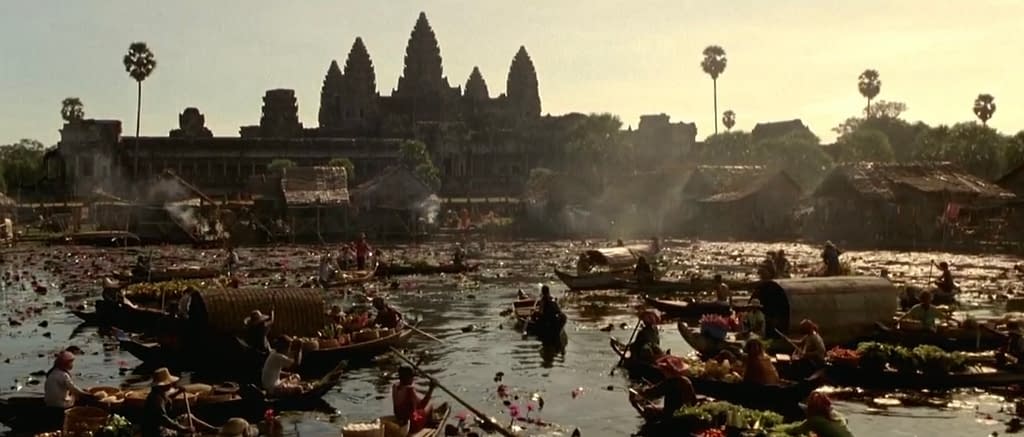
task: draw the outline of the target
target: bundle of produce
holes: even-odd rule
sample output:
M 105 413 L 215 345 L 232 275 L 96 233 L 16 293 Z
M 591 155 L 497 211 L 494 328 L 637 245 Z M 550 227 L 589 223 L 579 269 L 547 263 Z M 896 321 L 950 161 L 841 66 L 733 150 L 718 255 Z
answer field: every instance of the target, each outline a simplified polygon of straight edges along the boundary
M 859 356 L 859 365 L 861 369 L 880 372 L 884 370 L 889 361 L 892 350 L 891 346 L 882 343 L 872 342 L 863 342 L 858 345 L 857 352 Z
M 718 380 L 728 382 L 739 382 L 743 380 L 741 374 L 743 370 L 742 363 L 738 361 L 732 364 L 729 360 L 724 360 L 720 361 L 712 359 L 705 362 L 699 362 L 691 364 L 687 371 L 687 376 L 694 378 L 702 378 Z
M 106 424 L 95 435 L 95 437 L 132 437 L 133 433 L 133 427 L 131 422 L 119 415 L 113 413 L 107 420 Z
M 955 371 L 963 370 L 966 362 L 966 356 L 960 353 L 949 353 L 933 345 L 922 345 L 913 349 L 913 353 L 917 358 L 921 371 L 926 374 L 933 375 L 943 375 Z
M 964 369 L 966 362 L 967 356 L 959 352 L 950 353 L 931 345 L 922 345 L 912 349 L 873 342 L 866 342 L 858 344 L 859 364 L 860 368 L 865 370 L 878 371 L 884 370 L 887 366 L 898 372 L 905 373 L 915 373 L 920 372 L 932 375 L 941 375 Z
M 715 314 L 704 314 L 700 320 L 700 324 L 701 334 L 719 340 L 724 340 L 732 325 L 728 318 Z
M 726 428 L 741 431 L 766 430 L 785 423 L 782 416 L 774 412 L 748 409 L 727 402 L 715 401 L 681 408 L 674 413 L 674 417 L 682 420 L 696 429 L 719 429 Z
M 860 354 L 854 350 L 842 348 L 837 346 L 827 352 L 827 357 L 828 361 L 834 364 L 851 367 L 859 367 Z

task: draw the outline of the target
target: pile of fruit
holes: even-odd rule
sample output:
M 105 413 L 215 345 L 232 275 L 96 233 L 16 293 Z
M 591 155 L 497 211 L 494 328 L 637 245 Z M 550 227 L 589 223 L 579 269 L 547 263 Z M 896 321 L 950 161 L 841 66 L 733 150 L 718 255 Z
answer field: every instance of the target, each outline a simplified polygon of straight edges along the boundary
M 860 356 L 859 364 L 862 369 L 874 371 L 881 371 L 888 367 L 898 372 L 905 373 L 913 373 L 920 372 L 931 375 L 941 375 L 965 369 L 966 355 L 958 352 L 950 353 L 931 345 L 922 345 L 911 349 L 900 346 L 896 346 L 873 342 L 859 343 L 857 352 Z
M 829 362 L 840 365 L 846 365 L 855 367 L 859 365 L 860 355 L 856 350 L 842 348 L 837 346 L 827 352 L 827 358 Z
M 694 378 L 704 378 L 718 380 L 728 382 L 738 382 L 742 381 L 742 377 L 743 367 L 741 362 L 732 363 L 728 360 L 717 361 L 713 359 L 705 362 L 699 362 L 691 363 L 687 371 L 688 376 Z
M 340 347 L 372 341 L 392 335 L 394 331 L 390 329 L 382 328 L 367 328 L 351 333 L 342 333 L 338 331 L 321 332 L 321 336 L 316 338 L 310 337 L 300 337 L 295 339 L 301 342 L 303 351 L 311 351 L 333 349 Z
M 191 280 L 176 280 L 154 283 L 143 283 L 133 284 L 125 288 L 125 296 L 130 300 L 136 302 L 174 302 L 178 300 L 189 287 L 199 290 L 219 288 L 223 288 L 223 284 L 214 279 L 193 279 Z
M 133 434 L 133 425 L 122 416 L 115 414 L 109 416 L 105 425 L 96 435 L 96 437 L 131 437 Z

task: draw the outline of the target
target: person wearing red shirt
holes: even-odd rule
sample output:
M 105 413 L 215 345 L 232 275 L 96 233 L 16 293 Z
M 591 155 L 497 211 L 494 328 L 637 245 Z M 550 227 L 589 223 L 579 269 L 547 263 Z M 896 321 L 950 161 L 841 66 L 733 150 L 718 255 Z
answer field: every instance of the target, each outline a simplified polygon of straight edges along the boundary
M 366 261 L 371 251 L 371 248 L 367 240 L 365 233 L 361 233 L 359 239 L 355 244 L 356 258 L 357 269 L 362 270 L 366 268 Z

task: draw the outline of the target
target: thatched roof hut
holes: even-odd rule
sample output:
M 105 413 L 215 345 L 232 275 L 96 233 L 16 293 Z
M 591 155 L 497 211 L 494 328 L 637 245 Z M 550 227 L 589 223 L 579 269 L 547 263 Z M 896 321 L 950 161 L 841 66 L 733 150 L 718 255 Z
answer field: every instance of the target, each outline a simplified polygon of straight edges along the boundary
M 839 165 L 828 175 L 815 192 L 814 197 L 825 197 L 829 196 L 842 197 L 853 195 L 868 199 L 890 202 L 903 202 L 920 196 L 939 197 L 948 201 L 968 202 L 975 201 L 1003 201 L 1012 200 L 1015 196 L 1004 188 L 973 175 L 948 162 L 884 163 L 860 162 Z
M 996 181 L 997 184 L 1007 190 L 1014 193 L 1019 197 L 1024 197 L 1024 163 L 1011 171 Z
M 618 268 L 631 267 L 635 265 L 637 260 L 640 256 L 650 257 L 655 254 L 654 248 L 647 244 L 639 244 L 622 247 L 616 247 L 593 249 L 583 251 L 592 265 L 605 266 L 613 268 Z
M 280 187 L 285 201 L 289 206 L 314 204 L 323 205 L 346 205 L 349 201 L 349 193 L 347 183 L 347 175 L 344 167 L 315 166 L 317 167 L 294 167 L 284 169 L 280 180 Z
M 360 185 L 353 190 L 353 202 L 363 209 L 383 209 L 404 211 L 419 210 L 424 202 L 435 195 L 435 191 L 405 167 L 399 166 L 394 166 L 387 169 L 380 175 Z
M 897 311 L 899 290 L 885 278 L 851 276 L 847 277 L 818 277 L 776 280 L 759 283 L 751 295 L 762 303 L 768 324 L 769 337 L 776 329 L 791 335 L 796 333 L 800 322 L 804 319 L 810 319 L 818 325 L 824 339 L 829 343 L 845 343 L 859 339 L 873 332 L 877 322 L 890 322 Z
M 298 289 L 229 289 L 200 290 L 192 299 L 190 319 L 202 325 L 212 333 L 234 336 L 243 335 L 245 326 L 244 322 L 255 309 L 267 315 L 274 311 L 275 319 L 271 327 L 271 335 L 313 336 L 325 326 L 327 308 L 321 290 L 304 288 Z

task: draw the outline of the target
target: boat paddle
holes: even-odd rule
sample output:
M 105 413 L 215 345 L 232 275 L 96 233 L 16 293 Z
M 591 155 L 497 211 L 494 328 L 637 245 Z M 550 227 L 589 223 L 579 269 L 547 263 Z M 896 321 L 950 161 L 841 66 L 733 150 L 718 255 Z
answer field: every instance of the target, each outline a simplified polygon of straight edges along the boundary
M 777 333 L 784 339 L 797 351 L 803 351 L 801 350 L 803 349 L 796 345 L 797 344 L 793 341 L 777 328 L 774 328 L 775 332 Z
M 444 343 L 444 341 L 428 333 L 421 330 L 415 326 L 410 324 L 404 323 L 405 326 L 415 332 L 440 343 Z
M 628 341 L 625 345 L 627 346 L 632 343 L 637 333 L 640 326 L 641 322 L 642 321 L 638 320 L 630 337 Z M 614 375 L 615 369 L 619 367 L 623 364 L 624 359 L 624 355 L 622 355 L 617 363 L 615 367 L 614 366 L 609 374 Z
M 433 381 L 435 385 L 465 407 L 488 425 L 492 427 L 499 433 L 506 437 L 515 437 L 515 434 L 510 431 L 493 420 L 462 399 L 440 383 L 437 379 L 430 376 L 420 368 L 416 364 L 394 347 L 390 347 L 392 352 L 403 361 L 412 367 L 415 371 L 428 377 Z

